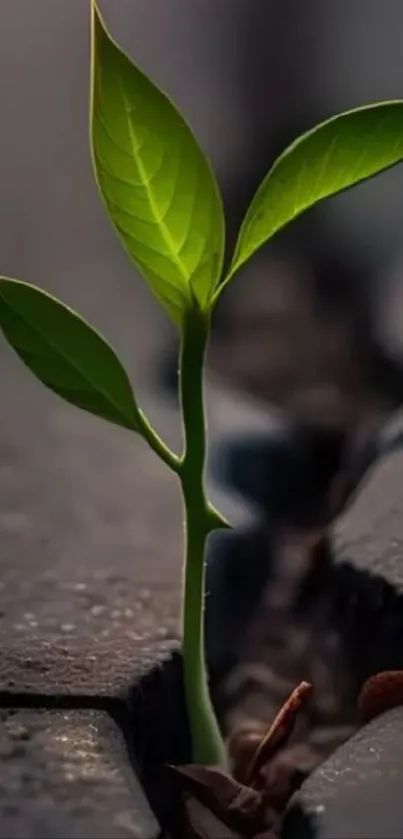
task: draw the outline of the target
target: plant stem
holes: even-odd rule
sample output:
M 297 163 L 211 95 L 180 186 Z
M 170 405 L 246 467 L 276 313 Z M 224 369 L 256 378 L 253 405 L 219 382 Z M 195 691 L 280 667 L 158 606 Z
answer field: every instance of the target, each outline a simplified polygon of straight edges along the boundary
M 185 535 L 186 543 L 182 626 L 183 631 L 184 678 L 186 702 L 191 734 L 193 761 L 207 765 L 225 764 L 225 750 L 210 698 L 204 651 L 204 558 L 206 542 L 209 533 L 218 527 L 218 523 L 206 501 L 204 485 L 204 477 L 206 461 L 206 424 L 204 408 L 203 379 L 203 365 L 209 330 L 209 317 L 197 310 L 192 310 L 187 313 L 182 335 L 180 370 L 180 390 L 185 446 L 179 474 L 181 481 L 185 512 Z
M 180 458 L 173 452 L 169 448 L 152 427 L 145 415 L 140 409 L 138 409 L 137 416 L 140 428 L 140 432 L 151 448 L 170 469 L 176 473 L 179 473 L 181 462 Z

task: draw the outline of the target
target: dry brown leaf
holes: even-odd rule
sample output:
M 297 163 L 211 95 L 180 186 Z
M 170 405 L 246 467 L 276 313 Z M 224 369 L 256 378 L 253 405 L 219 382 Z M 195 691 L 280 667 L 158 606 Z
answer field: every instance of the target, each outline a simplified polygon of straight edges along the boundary
M 386 711 L 403 704 L 403 670 L 398 670 L 394 671 L 387 671 L 381 672 L 370 677 L 364 684 L 361 690 L 358 700 L 358 710 L 364 722 L 368 722 L 376 716 Z
M 265 827 L 264 815 L 266 806 L 262 794 L 250 787 L 245 786 L 217 767 L 209 767 L 193 764 L 177 767 L 170 767 L 177 777 L 182 793 L 198 800 L 206 807 L 210 809 L 215 816 L 231 828 L 244 830 L 248 828 L 250 833 L 254 828 Z
M 262 767 L 267 766 L 273 758 L 287 742 L 294 728 L 298 715 L 312 693 L 312 686 L 306 682 L 302 682 L 293 692 L 277 714 L 272 724 L 256 749 L 250 762 L 245 766 L 238 766 L 237 777 L 246 785 L 256 787 Z
M 184 827 L 185 833 L 183 839 L 244 839 L 243 835 L 229 827 L 224 823 L 207 807 L 191 795 L 184 795 L 185 823 Z
M 181 793 L 184 811 L 184 839 L 276 839 L 285 807 L 300 781 L 298 767 L 293 759 L 293 750 L 289 749 L 289 756 L 283 758 L 280 751 L 286 744 L 293 729 L 298 715 L 311 693 L 311 685 L 303 681 L 292 693 L 265 734 L 257 738 L 256 731 L 248 733 L 253 735 L 248 742 L 249 750 L 241 752 L 243 761 L 238 761 L 242 777 L 233 777 L 219 767 L 193 764 L 169 768 L 176 778 Z M 231 743 L 233 749 L 237 742 L 242 748 L 242 739 Z

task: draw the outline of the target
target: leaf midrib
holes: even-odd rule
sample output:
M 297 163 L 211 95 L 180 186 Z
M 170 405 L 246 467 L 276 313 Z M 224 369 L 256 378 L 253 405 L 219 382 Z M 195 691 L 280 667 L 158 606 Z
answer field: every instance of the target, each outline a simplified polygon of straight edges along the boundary
M 151 212 L 161 232 L 162 237 L 171 255 L 173 261 L 186 285 L 189 281 L 190 275 L 176 250 L 173 239 L 165 222 L 159 213 L 145 168 L 138 150 L 138 146 L 134 129 L 130 116 L 130 106 L 127 100 L 121 78 L 119 75 L 118 79 L 124 106 L 132 152 L 134 158 L 144 187 Z

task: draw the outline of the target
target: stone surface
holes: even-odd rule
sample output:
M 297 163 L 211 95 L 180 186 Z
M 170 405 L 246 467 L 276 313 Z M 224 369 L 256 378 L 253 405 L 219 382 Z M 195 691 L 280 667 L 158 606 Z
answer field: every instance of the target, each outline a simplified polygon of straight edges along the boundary
M 340 585 L 339 605 L 342 624 L 347 624 L 346 637 L 358 685 L 371 674 L 383 669 L 402 667 L 403 609 L 403 581 L 402 566 L 403 544 L 402 512 L 403 508 L 403 453 L 397 449 L 386 453 L 374 467 L 354 502 L 334 527 L 333 542 L 337 562 L 349 564 L 335 568 L 335 579 Z M 403 834 L 403 810 L 401 794 L 403 779 L 403 708 L 398 708 L 382 715 L 360 730 L 319 767 L 304 785 L 296 799 L 316 821 L 315 835 L 320 839 L 380 839 L 397 839 Z M 286 834 L 287 839 L 300 839 L 301 833 L 298 816 L 291 815 Z M 394 432 L 401 427 L 401 416 L 395 416 Z
M 403 530 L 402 521 L 403 499 L 403 451 L 396 450 L 385 454 L 371 472 L 353 504 L 336 525 L 334 532 L 335 549 L 339 559 L 352 562 L 356 567 L 364 568 L 382 576 L 391 583 L 399 592 L 403 592 L 403 566 L 401 560 L 403 549 Z M 402 417 L 398 414 L 395 421 L 397 430 L 402 423 Z
M 106 839 L 112 837 L 148 839 L 157 835 L 158 827 L 140 787 L 129 765 L 122 734 L 107 714 L 93 711 L 61 711 L 43 712 L 23 710 L 13 713 L 2 709 L 0 713 L 0 755 L 1 761 L 0 784 L 0 837 L 10 839 L 88 839 L 95 836 Z
M 340 748 L 308 779 L 297 798 L 305 810 L 315 818 L 318 839 L 395 839 L 400 839 L 403 832 L 403 806 L 401 793 L 403 781 L 403 708 L 397 708 L 373 720 Z M 290 837 L 299 838 L 298 829 L 293 833 L 290 824 Z
M 49 395 L 51 410 L 42 417 L 35 408 L 41 401 L 41 393 L 31 399 L 32 438 L 27 439 L 15 421 L 16 408 L 11 397 L 4 412 L 9 421 L 2 440 L 3 452 L 0 465 L 1 533 L 0 633 L 2 686 L 22 690 L 110 692 L 115 674 L 117 689 L 150 647 L 177 631 L 178 585 L 180 578 L 180 520 L 179 495 L 171 477 L 138 439 L 131 440 L 86 415 L 67 410 Z
M 0 447 L 0 649 L 0 690 L 109 694 L 121 691 L 151 658 L 163 651 L 178 631 L 182 551 L 180 495 L 176 481 L 140 439 L 126 434 L 68 406 L 41 388 L 17 362 L 9 358 L 14 383 L 3 409 L 3 435 Z M 209 393 L 209 415 L 214 437 L 224 430 L 263 425 L 259 411 L 240 402 L 238 412 L 232 410 L 235 399 L 211 387 Z M 172 444 L 177 443 L 177 415 L 149 394 L 147 399 Z M 232 519 L 245 514 L 243 506 L 229 501 L 222 505 L 219 491 L 210 495 Z M 24 399 L 30 407 L 29 434 L 23 407 Z
M 2 683 L 15 679 L 15 689 L 109 691 L 113 680 L 113 664 L 122 655 L 125 663 L 116 667 L 121 674 L 142 657 L 142 649 L 176 631 L 181 558 L 181 524 L 179 492 L 173 477 L 141 440 L 65 404 L 38 384 L 6 348 L 1 356 L 0 367 L 9 386 L 2 413 L 2 438 L 0 446 L 0 636 Z M 9 666 L 14 670 L 20 661 L 20 677 L 9 674 Z M 51 654 L 52 666 L 46 669 L 46 656 Z M 176 418 L 171 416 L 171 429 L 175 430 Z M 45 669 L 39 684 L 41 661 Z M 109 671 L 108 685 L 105 689 L 105 674 Z M 104 664 L 96 665 L 98 653 Z M 86 684 L 80 685 L 85 672 Z M 60 667 L 55 663 L 60 653 Z
M 54 639 L 42 641 L 35 639 L 31 641 L 21 639 L 19 643 L 4 644 L 1 655 L 0 678 L 0 701 L 9 702 L 9 695 L 21 697 L 22 704 L 24 695 L 41 696 L 45 698 L 60 695 L 93 698 L 95 707 L 105 697 L 126 698 L 141 677 L 147 673 L 151 667 L 167 659 L 173 646 L 153 635 L 145 639 L 129 643 L 119 636 L 112 641 L 102 643 L 89 638 L 81 643 L 73 640 L 65 643 Z M 163 625 L 161 635 L 167 631 Z
M 362 580 L 356 591 L 345 591 L 344 613 L 350 612 L 356 628 L 351 639 L 351 649 L 356 648 L 356 665 L 365 677 L 378 670 L 402 666 L 403 608 L 402 604 L 403 580 L 402 564 L 403 546 L 402 512 L 403 508 L 403 454 L 399 449 L 400 445 L 385 455 L 374 468 L 354 503 L 335 526 L 333 538 L 337 560 L 351 563 L 359 575 L 348 574 L 352 587 L 355 580 Z M 397 708 L 373 720 L 332 755 L 305 783 L 297 799 L 308 813 L 315 816 L 318 839 L 397 839 L 403 834 L 403 810 L 401 793 L 403 781 L 403 708 Z M 301 836 L 297 819 L 292 817 L 287 828 L 287 838 Z M 393 434 L 401 429 L 402 417 L 398 414 L 391 425 Z M 374 576 L 374 580 L 365 582 L 366 572 Z

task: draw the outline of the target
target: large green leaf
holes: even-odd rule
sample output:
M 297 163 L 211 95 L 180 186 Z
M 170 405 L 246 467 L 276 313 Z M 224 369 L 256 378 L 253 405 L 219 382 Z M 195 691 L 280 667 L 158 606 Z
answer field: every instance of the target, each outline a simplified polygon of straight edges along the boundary
M 277 232 L 304 211 L 323 199 L 340 192 L 394 165 L 403 159 L 403 101 L 394 101 L 367 106 L 340 114 L 317 126 L 297 139 L 277 160 L 263 181 L 253 199 L 243 222 L 229 272 L 223 286 L 248 258 Z
M 69 402 L 98 416 L 129 429 L 138 431 L 137 408 L 128 378 L 120 362 L 114 352 L 101 336 L 77 314 L 47 293 L 33 286 L 16 280 L 0 277 L 0 326 L 7 340 L 30 370 L 48 387 Z
M 209 165 L 185 121 L 168 99 L 129 59 L 113 41 L 100 15 L 96 2 L 92 0 L 92 84 L 91 141 L 94 166 L 98 184 L 112 222 L 131 257 L 174 322 L 180 326 L 184 312 L 195 298 L 201 309 L 207 309 L 221 273 L 224 242 L 224 226 L 222 206 L 217 185 Z

